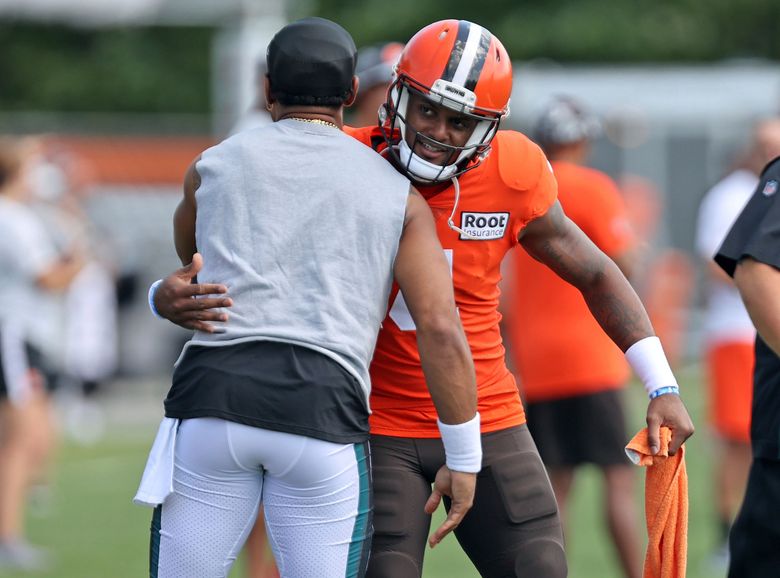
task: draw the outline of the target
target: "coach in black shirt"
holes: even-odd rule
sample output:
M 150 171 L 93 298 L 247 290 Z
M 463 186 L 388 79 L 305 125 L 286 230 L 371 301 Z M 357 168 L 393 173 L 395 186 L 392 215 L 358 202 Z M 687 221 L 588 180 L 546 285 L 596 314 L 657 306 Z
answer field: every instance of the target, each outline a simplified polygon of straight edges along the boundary
M 780 156 L 764 169 L 757 189 L 729 233 L 714 260 L 734 279 L 758 333 L 756 340 L 751 435 L 753 458 L 744 502 L 730 533 L 730 557 L 729 578 L 777 577 L 780 572 L 780 454 Z

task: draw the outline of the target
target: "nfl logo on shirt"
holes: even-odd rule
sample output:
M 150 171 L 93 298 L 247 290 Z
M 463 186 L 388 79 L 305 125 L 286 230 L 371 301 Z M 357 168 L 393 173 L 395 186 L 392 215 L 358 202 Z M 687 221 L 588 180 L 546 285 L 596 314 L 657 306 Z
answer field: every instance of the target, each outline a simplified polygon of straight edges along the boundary
M 773 179 L 767 182 L 762 190 L 762 194 L 767 197 L 769 197 L 773 195 L 777 192 L 778 188 L 778 181 Z
M 460 235 L 460 240 L 493 240 L 503 238 L 509 219 L 509 212 L 490 213 L 476 212 L 461 212 L 461 225 L 460 227 L 465 234 Z

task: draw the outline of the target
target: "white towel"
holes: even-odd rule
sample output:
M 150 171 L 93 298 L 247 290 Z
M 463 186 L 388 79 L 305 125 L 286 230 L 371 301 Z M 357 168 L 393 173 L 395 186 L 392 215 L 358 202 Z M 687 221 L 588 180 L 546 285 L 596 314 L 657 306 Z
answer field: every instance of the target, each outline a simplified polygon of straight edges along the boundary
M 135 504 L 144 506 L 155 507 L 163 502 L 173 489 L 174 451 L 177 431 L 180 420 L 166 417 L 162 420 L 148 458 L 138 490 L 133 500 Z

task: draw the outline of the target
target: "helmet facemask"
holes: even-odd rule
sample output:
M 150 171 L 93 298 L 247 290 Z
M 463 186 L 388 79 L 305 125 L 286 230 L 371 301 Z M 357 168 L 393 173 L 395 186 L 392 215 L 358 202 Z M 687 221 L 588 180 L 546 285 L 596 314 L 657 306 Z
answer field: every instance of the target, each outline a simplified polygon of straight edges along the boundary
M 380 112 L 380 125 L 391 155 L 404 173 L 412 180 L 422 183 L 436 183 L 446 181 L 476 167 L 487 155 L 490 149 L 490 142 L 497 132 L 502 115 L 475 107 L 476 95 L 463 87 L 441 79 L 436 81 L 432 87 L 427 87 L 404 75 L 399 75 L 389 89 L 387 105 Z M 465 145 L 456 146 L 440 142 L 419 132 L 407 122 L 407 111 L 410 94 L 416 94 L 436 104 L 475 120 L 475 126 Z M 433 164 L 412 152 L 419 143 L 426 143 L 450 153 L 444 165 Z M 406 141 L 407 128 L 411 129 L 413 136 L 411 144 Z

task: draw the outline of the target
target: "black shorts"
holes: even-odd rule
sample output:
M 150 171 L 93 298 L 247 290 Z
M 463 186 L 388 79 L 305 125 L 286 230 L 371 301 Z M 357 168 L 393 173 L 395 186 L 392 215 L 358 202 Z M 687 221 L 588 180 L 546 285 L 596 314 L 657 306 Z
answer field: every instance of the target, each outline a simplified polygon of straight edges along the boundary
M 44 362 L 43 357 L 35 347 L 23 339 L 20 333 L 0 324 L 0 401 L 8 400 L 13 401 L 24 399 L 27 390 L 30 386 L 30 382 L 26 378 L 30 369 L 36 369 L 47 378 L 49 373 Z
M 455 532 L 456 538 L 483 578 L 505 578 L 510 576 L 564 578 L 567 574 L 562 531 L 555 498 L 546 472 L 526 425 L 482 435 L 483 465 L 477 481 L 474 505 Z M 440 439 L 416 439 L 371 435 L 371 446 L 374 489 L 374 536 L 367 578 L 419 578 L 432 518 L 423 511 L 437 471 L 444 463 L 444 450 Z
M 587 463 L 603 466 L 631 464 L 623 450 L 628 441 L 622 395 L 623 390 L 610 390 L 598 393 L 527 404 L 526 413 L 528 425 L 543 461 L 547 467 L 573 467 Z
M 780 573 L 780 505 L 780 461 L 761 459 L 753 459 L 743 504 L 730 532 L 729 538 L 730 560 L 728 578 L 776 578 Z

